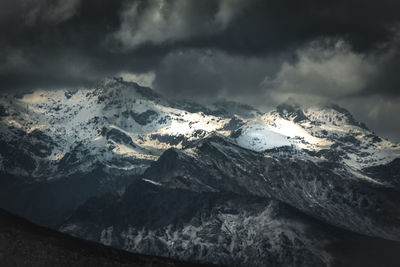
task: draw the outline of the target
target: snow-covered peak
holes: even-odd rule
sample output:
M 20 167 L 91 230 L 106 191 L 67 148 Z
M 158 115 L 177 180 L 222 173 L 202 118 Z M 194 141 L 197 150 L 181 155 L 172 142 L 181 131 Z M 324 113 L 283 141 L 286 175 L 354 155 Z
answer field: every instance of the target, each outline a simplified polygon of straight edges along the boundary
M 333 104 L 303 108 L 298 105 L 292 104 L 283 104 L 278 106 L 276 110 L 271 111 L 257 118 L 249 120 L 233 134 L 238 144 L 249 149 L 261 152 L 266 150 L 289 146 L 296 150 L 303 150 L 308 151 L 318 160 L 324 160 L 341 162 L 356 169 L 361 169 L 370 165 L 383 164 L 389 162 L 395 158 L 400 156 L 400 146 L 378 137 L 363 124 L 355 120 L 353 116 L 346 110 L 338 106 Z
M 356 120 L 349 111 L 337 105 L 333 104 L 329 104 L 324 106 L 320 106 L 310 107 L 304 110 L 304 113 L 307 118 L 315 124 L 324 124 L 328 125 L 341 127 L 342 126 L 348 126 L 361 128 L 365 130 L 369 130 L 368 129 L 365 124 Z
M 0 104 L 2 112 L 0 127 L 0 139 L 5 145 L 5 151 L 17 151 L 12 154 L 1 153 L 0 162 L 0 168 L 5 171 L 20 175 L 37 177 L 52 174 L 63 175 L 67 172 L 86 171 L 93 165 L 100 163 L 110 169 L 126 170 L 135 173 L 141 172 L 164 151 L 171 147 L 180 148 L 188 142 L 201 138 L 206 134 L 213 131 L 218 131 L 226 135 L 230 133 L 223 128 L 231 119 L 206 114 L 201 111 L 191 112 L 172 104 L 151 89 L 117 79 L 107 79 L 93 89 L 61 90 L 38 90 L 21 96 L 5 95 L 0 98 Z M 29 169 L 25 170 L 23 158 L 28 158 L 31 163 Z M 40 132 L 34 140 L 27 135 L 36 130 Z M 21 161 L 13 159 L 16 153 Z M 32 141 L 36 144 L 33 148 Z

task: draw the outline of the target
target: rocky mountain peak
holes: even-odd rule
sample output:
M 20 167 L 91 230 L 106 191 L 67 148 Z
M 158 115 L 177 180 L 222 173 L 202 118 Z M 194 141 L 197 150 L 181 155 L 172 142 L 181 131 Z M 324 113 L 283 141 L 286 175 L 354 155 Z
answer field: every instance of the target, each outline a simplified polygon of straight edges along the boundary
M 292 120 L 297 123 L 298 122 L 304 121 L 308 119 L 306 115 L 304 113 L 302 109 L 299 104 L 282 103 L 276 107 L 276 110 L 281 117 L 286 119 L 288 120 Z
M 346 109 L 336 104 L 332 103 L 329 103 L 322 107 L 322 109 L 327 111 L 328 112 L 332 110 L 336 113 L 334 118 L 330 118 L 333 120 L 335 119 L 342 120 L 343 120 L 350 125 L 356 126 L 361 128 L 365 130 L 369 130 L 365 123 L 357 121 L 350 112 Z
M 156 92 L 152 89 L 148 87 L 141 86 L 135 82 L 123 80 L 121 77 L 113 77 L 104 79 L 97 84 L 95 93 L 99 96 L 100 100 L 108 99 L 112 102 L 125 100 L 142 99 L 150 101 L 165 101 L 162 95 Z

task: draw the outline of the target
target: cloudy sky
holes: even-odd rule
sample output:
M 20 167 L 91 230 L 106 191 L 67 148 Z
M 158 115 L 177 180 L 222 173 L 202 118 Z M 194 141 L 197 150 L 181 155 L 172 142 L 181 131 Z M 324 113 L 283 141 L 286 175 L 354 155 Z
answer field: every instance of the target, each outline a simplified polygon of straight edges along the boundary
M 225 98 L 252 104 L 263 110 L 267 110 L 290 98 L 301 104 L 311 104 L 329 101 L 337 103 L 350 110 L 356 117 L 378 133 L 393 140 L 400 141 L 400 0 L 338 0 L 334 1 L 316 0 L 131 0 L 1 0 L 0 5 L 0 87 L 2 91 L 30 90 L 38 88 L 52 89 L 90 86 L 98 80 L 107 76 L 120 76 L 152 87 L 168 97 L 192 98 L 208 101 L 212 99 Z

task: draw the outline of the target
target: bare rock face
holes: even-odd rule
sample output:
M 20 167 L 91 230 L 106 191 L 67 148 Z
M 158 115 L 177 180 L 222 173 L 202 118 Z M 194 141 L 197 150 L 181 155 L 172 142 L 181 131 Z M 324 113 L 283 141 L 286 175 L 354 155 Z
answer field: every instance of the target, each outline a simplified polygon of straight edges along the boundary
M 134 183 L 129 187 L 123 196 L 110 195 L 91 199 L 81 206 L 71 218 L 60 227 L 61 231 L 83 238 L 130 251 L 194 261 L 210 262 L 232 266 L 283 266 L 287 265 L 304 266 L 375 266 L 382 261 L 383 254 L 387 256 L 384 260 L 385 266 L 397 266 L 400 243 L 353 233 L 317 220 L 280 201 L 270 198 L 240 195 L 226 192 L 196 192 L 184 189 L 166 187 L 151 180 L 142 180 Z

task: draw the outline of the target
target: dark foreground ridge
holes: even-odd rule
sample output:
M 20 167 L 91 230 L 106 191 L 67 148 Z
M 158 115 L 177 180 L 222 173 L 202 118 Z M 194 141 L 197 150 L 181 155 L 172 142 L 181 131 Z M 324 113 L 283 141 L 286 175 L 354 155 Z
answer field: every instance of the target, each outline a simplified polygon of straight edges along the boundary
M 166 258 L 150 256 L 132 253 L 105 246 L 92 242 L 78 239 L 41 226 L 36 225 L 18 216 L 12 214 L 0 209 L 0 257 L 1 267 L 16 266 L 22 267 L 27 266 L 31 267 L 38 266 L 42 267 L 51 266 L 83 266 L 87 267 L 92 266 L 147 266 L 151 267 L 166 266 L 176 267 L 201 266 L 216 266 L 183 262 Z

